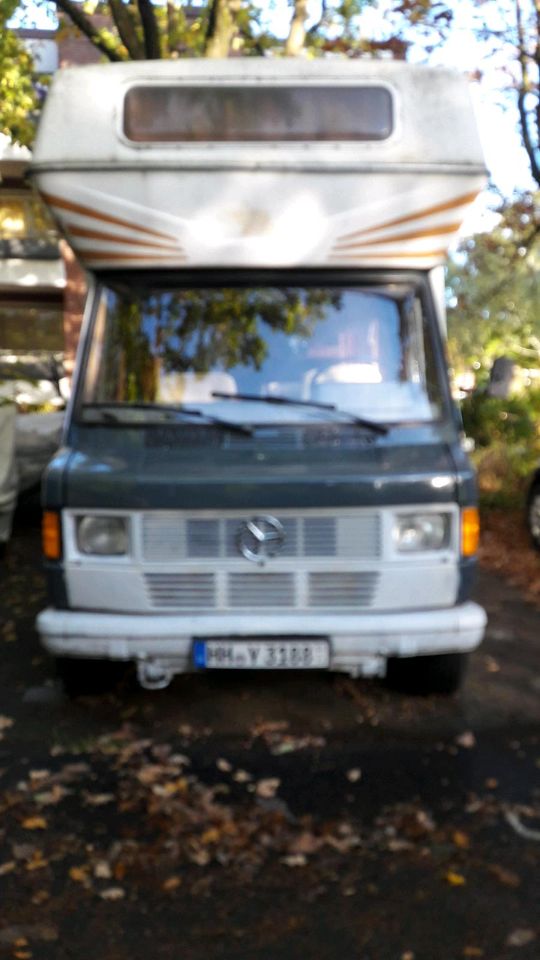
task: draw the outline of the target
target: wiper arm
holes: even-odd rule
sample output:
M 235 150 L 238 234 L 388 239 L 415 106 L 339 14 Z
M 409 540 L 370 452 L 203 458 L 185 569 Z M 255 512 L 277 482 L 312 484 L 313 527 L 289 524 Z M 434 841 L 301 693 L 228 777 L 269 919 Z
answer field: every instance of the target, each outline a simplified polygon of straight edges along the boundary
M 182 406 L 166 405 L 138 402 L 134 403 L 112 402 L 86 403 L 82 405 L 83 409 L 91 408 L 100 410 L 105 420 L 121 422 L 121 418 L 116 415 L 110 408 L 125 409 L 139 409 L 153 411 L 157 411 L 168 414 L 200 418 L 209 423 L 227 430 L 249 436 L 253 436 L 253 429 L 245 425 L 229 421 L 212 415 L 200 410 Z
M 254 394 L 242 393 L 235 394 L 215 391 L 211 395 L 217 398 L 231 400 L 241 400 L 266 403 L 277 405 L 288 405 L 301 406 L 329 411 L 347 417 L 349 421 L 381 435 L 386 435 L 388 432 L 388 427 L 382 424 L 361 417 L 348 411 L 341 409 L 334 404 L 315 401 L 299 400 L 281 396 L 262 396 Z

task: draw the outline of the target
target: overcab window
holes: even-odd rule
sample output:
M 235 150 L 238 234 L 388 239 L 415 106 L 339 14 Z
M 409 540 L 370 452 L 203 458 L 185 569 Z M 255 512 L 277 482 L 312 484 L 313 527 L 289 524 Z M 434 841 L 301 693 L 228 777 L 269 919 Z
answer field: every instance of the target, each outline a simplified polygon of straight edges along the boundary
M 393 130 L 392 95 L 388 89 L 376 85 L 292 86 L 263 86 L 252 87 L 228 85 L 184 86 L 142 85 L 131 88 L 126 94 L 124 106 L 124 134 L 134 142 L 250 142 L 362 141 L 386 139 Z

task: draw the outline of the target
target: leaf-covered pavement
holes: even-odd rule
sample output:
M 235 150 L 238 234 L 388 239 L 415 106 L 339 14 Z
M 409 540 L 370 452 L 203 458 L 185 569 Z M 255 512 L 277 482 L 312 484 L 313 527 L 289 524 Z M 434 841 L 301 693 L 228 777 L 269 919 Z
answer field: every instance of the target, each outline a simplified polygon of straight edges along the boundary
M 464 957 L 535 960 L 540 956 L 540 656 L 537 612 L 502 582 L 484 575 L 478 592 L 491 613 L 488 641 L 475 656 L 463 693 L 454 699 L 413 699 L 393 694 L 377 683 L 330 676 L 183 677 L 159 695 L 142 692 L 128 681 L 111 695 L 70 701 L 62 695 L 50 663 L 40 650 L 31 623 L 44 598 L 35 526 L 20 524 L 3 572 L 0 623 L 1 680 L 0 723 L 0 957 L 101 960 L 293 959 L 454 960 Z

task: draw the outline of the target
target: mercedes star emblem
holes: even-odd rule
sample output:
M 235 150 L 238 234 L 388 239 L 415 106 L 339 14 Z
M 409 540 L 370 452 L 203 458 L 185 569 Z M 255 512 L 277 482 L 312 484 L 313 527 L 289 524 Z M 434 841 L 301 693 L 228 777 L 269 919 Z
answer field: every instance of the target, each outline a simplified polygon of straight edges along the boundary
M 246 559 L 262 565 L 269 559 L 279 553 L 285 541 L 285 531 L 280 521 L 271 516 L 258 516 L 242 523 L 237 532 L 236 543 L 239 551 Z

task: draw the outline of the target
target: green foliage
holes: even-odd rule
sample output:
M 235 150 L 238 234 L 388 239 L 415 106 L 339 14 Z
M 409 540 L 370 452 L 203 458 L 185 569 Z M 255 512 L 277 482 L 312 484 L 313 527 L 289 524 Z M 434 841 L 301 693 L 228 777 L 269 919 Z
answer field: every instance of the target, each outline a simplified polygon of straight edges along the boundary
M 540 440 L 539 435 L 540 413 L 540 389 L 529 391 L 521 396 L 504 399 L 490 397 L 484 393 L 477 393 L 461 403 L 465 434 L 475 440 L 476 448 L 473 458 L 477 471 L 481 506 L 486 507 L 522 507 L 533 470 L 537 468 L 540 458 Z
M 518 445 L 511 447 L 500 443 L 479 450 L 472 456 L 477 473 L 480 505 L 482 509 L 503 508 L 515 508 L 523 510 L 532 475 L 539 463 L 538 450 Z
M 37 105 L 37 97 L 32 81 L 32 72 L 33 66 L 31 56 L 13 32 L 5 27 L 18 5 L 16 0 L 0 0 L 0 133 L 7 136 L 16 143 L 27 146 L 31 144 L 35 133 L 35 112 Z
M 456 371 L 468 370 L 474 365 L 484 380 L 496 356 L 506 355 L 526 367 L 540 366 L 540 248 L 539 242 L 540 222 L 538 218 L 540 194 L 526 193 L 498 207 L 499 223 L 491 232 L 477 234 L 464 240 L 449 266 L 447 280 L 449 310 L 448 314 L 449 352 L 451 363 Z
M 110 331 L 106 343 L 100 400 L 155 401 L 159 373 L 188 372 L 203 374 L 213 369 L 227 370 L 239 365 L 258 371 L 267 356 L 268 346 L 260 326 L 262 321 L 273 331 L 308 340 L 317 323 L 325 318 L 327 305 L 340 309 L 340 294 L 326 290 L 283 288 L 278 290 L 228 288 L 221 290 L 191 290 L 155 295 L 141 293 L 134 298 L 132 292 L 120 289 L 118 295 L 110 295 L 109 306 Z
M 540 395 L 538 391 L 507 399 L 492 398 L 485 393 L 477 393 L 465 399 L 461 405 L 465 434 L 474 439 L 477 446 L 483 448 L 501 444 L 509 447 L 517 445 L 532 445 L 536 442 L 537 432 L 536 424 L 540 419 Z

